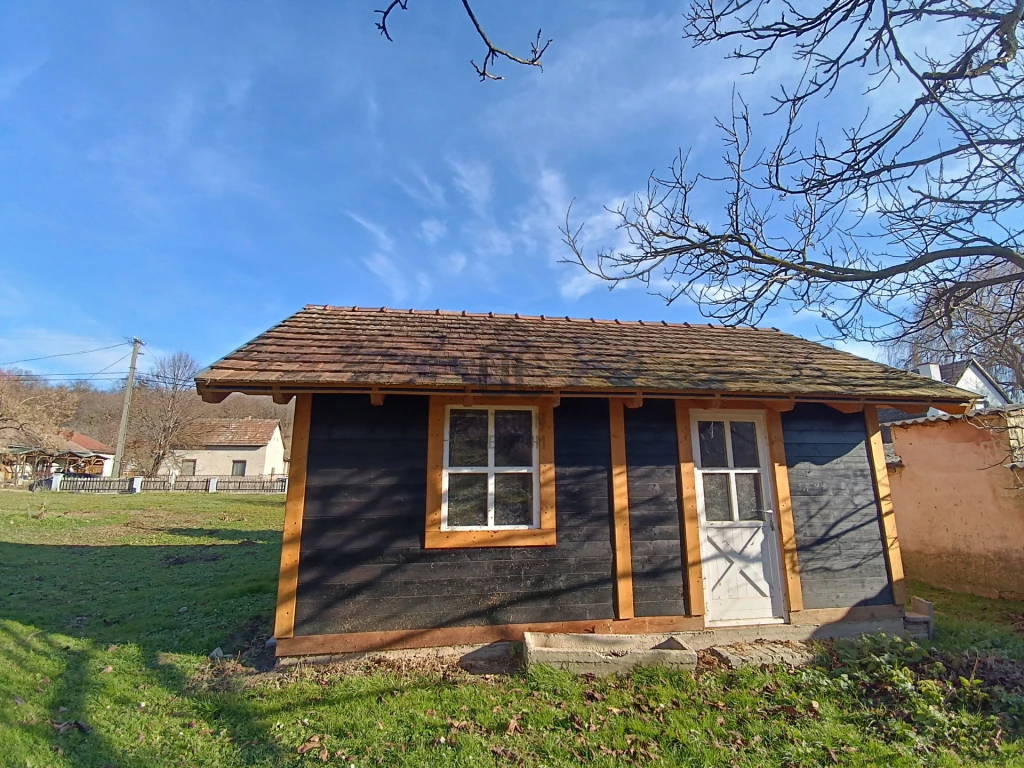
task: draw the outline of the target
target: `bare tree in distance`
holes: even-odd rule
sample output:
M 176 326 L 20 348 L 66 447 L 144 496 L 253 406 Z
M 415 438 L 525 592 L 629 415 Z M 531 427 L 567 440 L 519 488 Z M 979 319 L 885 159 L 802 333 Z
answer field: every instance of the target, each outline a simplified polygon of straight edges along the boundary
M 1024 331 L 1019 324 L 1007 333 L 1003 333 L 1002 307 L 1014 298 L 1006 296 L 1018 288 L 1011 284 L 996 284 L 977 292 L 966 302 L 957 308 L 950 327 L 946 328 L 919 316 L 911 318 L 917 322 L 917 328 L 886 348 L 887 362 L 898 367 L 914 367 L 927 362 L 949 362 L 970 357 L 975 359 L 990 372 L 1011 398 L 1017 401 L 1024 399 Z M 931 303 L 925 299 L 916 310 L 918 314 L 930 311 Z
M 500 58 L 516 64 L 543 69 L 542 57 L 552 42 L 550 39 L 542 42 L 542 30 L 538 30 L 535 41 L 531 42 L 531 50 L 529 56 L 518 56 L 496 45 L 492 41 L 479 20 L 469 0 L 461 0 L 464 11 L 472 24 L 477 34 L 486 47 L 486 52 L 480 65 L 474 59 L 470 62 L 481 81 L 495 80 L 504 80 L 503 76 L 494 75 L 491 68 Z M 392 13 L 397 10 L 407 11 L 410 0 L 391 0 L 385 8 L 374 12 L 381 16 L 376 23 L 377 30 L 390 42 L 394 42 L 388 24 Z
M 125 452 L 126 462 L 139 473 L 149 476 L 155 475 L 166 462 L 173 459 L 173 449 L 195 445 L 200 438 L 196 431 L 196 425 L 202 414 L 202 403 L 195 391 L 193 379 L 201 367 L 188 353 L 178 352 L 156 360 L 151 371 L 139 375 L 137 388 L 133 397 Z
M 891 342 L 926 326 L 950 332 L 979 292 L 1006 285 L 983 330 L 991 338 L 1015 332 L 1024 317 L 1020 287 L 1024 278 L 1024 171 L 1024 75 L 1019 46 L 1024 0 L 986 0 L 970 5 L 957 0 L 836 0 L 819 7 L 755 0 L 693 0 L 689 7 L 685 37 L 695 45 L 732 44 L 728 57 L 745 63 L 753 73 L 771 58 L 794 58 L 800 72 L 779 88 L 772 110 L 755 127 L 748 106 L 737 95 L 732 115 L 718 122 L 726 144 L 721 173 L 692 173 L 682 151 L 666 173 L 650 175 L 646 191 L 613 211 L 628 246 L 591 248 L 567 214 L 563 235 L 571 253 L 566 259 L 614 285 L 626 281 L 640 282 L 670 303 L 685 297 L 695 302 L 706 316 L 731 324 L 759 323 L 771 309 L 783 305 L 828 319 L 838 336 Z M 492 45 L 467 0 L 461 0 L 489 52 L 477 74 L 489 80 L 487 67 L 499 55 L 514 63 L 538 66 L 547 45 L 535 45 L 530 59 L 512 56 Z M 880 91 L 899 104 L 880 116 L 871 112 L 869 101 Z M 406 9 L 409 0 L 395 0 L 382 11 L 378 27 L 390 41 L 387 19 L 396 8 Z M 826 135 L 814 127 L 826 115 L 846 124 Z M 707 215 L 709 202 L 720 204 L 718 215 Z
M 67 387 L 52 387 L 44 379 L 36 377 L 26 371 L 0 369 L 0 430 L 17 432 L 23 437 L 40 443 L 40 447 L 51 448 L 59 441 L 59 430 L 73 417 L 77 404 L 77 397 Z

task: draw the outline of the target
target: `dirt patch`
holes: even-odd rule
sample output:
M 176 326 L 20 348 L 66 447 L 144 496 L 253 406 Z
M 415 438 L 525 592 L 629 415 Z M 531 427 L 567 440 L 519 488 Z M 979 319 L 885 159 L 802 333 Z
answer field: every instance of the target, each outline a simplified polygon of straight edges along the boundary
M 221 559 L 222 555 L 217 552 L 208 551 L 194 554 L 166 556 L 159 561 L 160 566 L 169 567 L 183 565 L 190 563 L 203 562 L 214 562 Z

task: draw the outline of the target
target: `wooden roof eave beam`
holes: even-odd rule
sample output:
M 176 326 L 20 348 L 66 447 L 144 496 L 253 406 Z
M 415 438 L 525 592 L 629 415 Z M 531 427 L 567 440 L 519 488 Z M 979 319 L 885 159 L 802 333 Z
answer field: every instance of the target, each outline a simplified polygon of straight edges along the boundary
M 533 389 L 513 390 L 498 388 L 477 388 L 461 386 L 413 386 L 310 384 L 295 383 L 285 384 L 205 383 L 197 388 L 205 402 L 221 402 L 233 393 L 279 397 L 288 402 L 295 394 L 363 394 L 382 399 L 387 395 L 448 395 L 466 398 L 483 397 L 535 398 L 550 397 L 556 406 L 563 397 L 580 398 L 624 398 L 628 407 L 641 407 L 644 399 L 691 400 L 693 407 L 714 408 L 762 408 L 783 412 L 792 410 L 798 402 L 824 404 L 846 413 L 861 412 L 865 405 L 909 409 L 934 407 L 958 416 L 973 408 L 973 402 L 909 399 L 905 401 L 885 396 L 874 397 L 844 398 L 818 394 L 799 395 L 787 394 L 772 395 L 708 390 L 703 392 L 599 389 Z

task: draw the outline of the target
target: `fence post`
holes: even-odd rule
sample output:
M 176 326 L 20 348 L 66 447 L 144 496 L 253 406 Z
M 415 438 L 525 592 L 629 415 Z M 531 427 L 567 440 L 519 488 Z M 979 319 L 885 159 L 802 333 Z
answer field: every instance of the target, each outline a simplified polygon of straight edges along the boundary
M 140 476 L 135 477 L 131 478 L 131 493 L 138 493 L 142 492 L 142 483 L 144 478 Z
M 217 492 L 217 485 L 218 477 L 210 477 L 208 483 L 208 492 L 213 493 Z
M 50 491 L 59 491 L 63 478 L 63 473 L 54 473 L 51 477 L 51 482 Z
M 175 482 L 178 475 L 178 471 L 171 471 L 169 474 L 169 490 L 172 491 L 174 490 Z

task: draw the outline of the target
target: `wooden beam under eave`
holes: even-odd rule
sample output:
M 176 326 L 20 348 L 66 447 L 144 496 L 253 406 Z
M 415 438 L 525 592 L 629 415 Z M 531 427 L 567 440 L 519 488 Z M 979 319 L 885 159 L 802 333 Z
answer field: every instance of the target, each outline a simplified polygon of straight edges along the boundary
M 687 604 L 689 616 L 703 616 L 705 609 L 702 565 L 693 450 L 690 427 L 690 410 L 684 401 L 676 401 L 675 406 L 679 464 L 680 496 L 684 555 L 686 574 Z
M 370 399 L 371 405 L 376 406 L 383 406 L 385 398 L 385 394 L 381 392 L 376 388 L 372 388 L 370 395 Z
M 217 404 L 221 403 L 230 396 L 231 392 L 215 391 L 202 390 L 200 394 L 202 401 L 208 403 Z
M 284 405 L 288 404 L 295 395 L 288 393 L 283 393 L 279 391 L 275 391 L 272 395 L 272 400 L 275 404 Z
M 886 560 L 893 593 L 894 605 L 904 605 L 907 601 L 907 590 L 899 542 L 883 443 L 878 418 L 876 405 L 867 405 L 864 410 L 865 421 L 868 440 L 868 452 L 874 476 L 874 484 L 884 540 Z
M 634 609 L 628 491 L 623 399 L 611 398 L 609 402 L 610 424 L 613 533 L 616 613 L 617 619 L 630 619 L 634 617 Z
M 803 598 L 796 537 L 785 450 L 781 414 L 770 409 L 766 414 L 770 456 L 773 472 L 776 516 L 778 523 L 788 605 L 790 614 L 803 610 Z
M 279 639 L 294 637 L 295 611 L 297 594 L 298 576 L 306 485 L 311 416 L 312 394 L 298 394 L 296 398 L 284 526 L 274 636 Z
M 828 406 L 842 413 L 847 414 L 857 413 L 863 411 L 865 407 L 864 402 L 840 402 L 830 401 L 825 403 Z
M 625 407 L 633 409 L 641 408 L 643 404 L 643 395 L 641 392 L 637 392 L 633 397 L 625 400 L 624 403 Z

